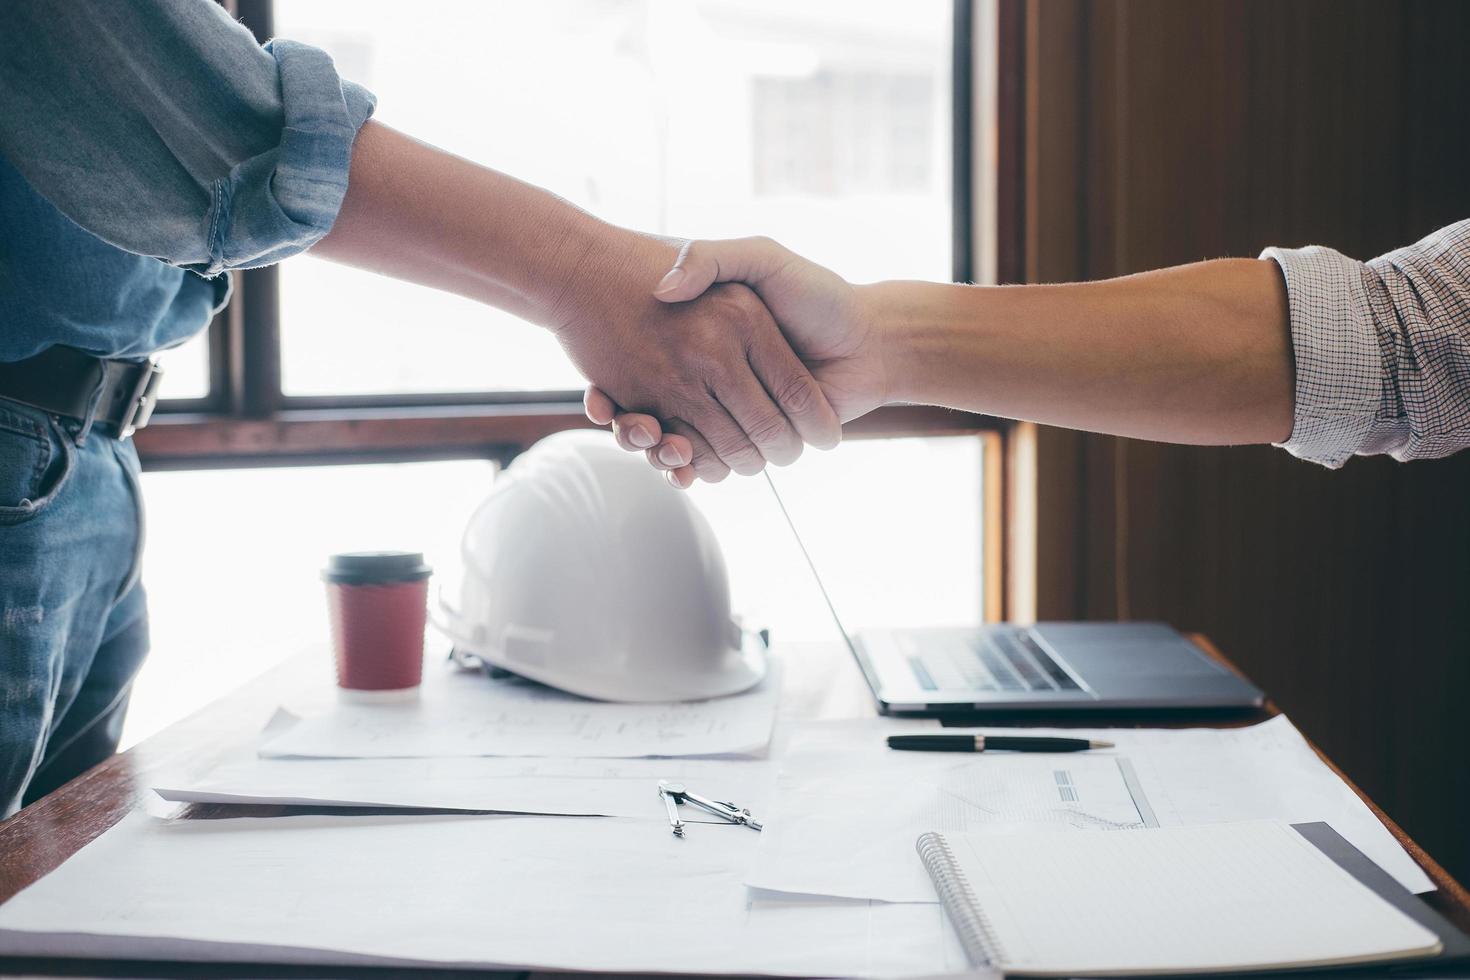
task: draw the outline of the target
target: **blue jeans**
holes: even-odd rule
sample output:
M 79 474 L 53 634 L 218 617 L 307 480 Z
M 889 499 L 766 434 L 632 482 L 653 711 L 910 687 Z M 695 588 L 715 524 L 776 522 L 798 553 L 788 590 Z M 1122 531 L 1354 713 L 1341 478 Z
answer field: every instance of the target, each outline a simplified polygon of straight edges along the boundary
M 138 463 L 131 441 L 116 440 L 112 431 L 64 419 L 0 398 L 0 817 L 6 817 L 115 752 L 132 681 L 148 650 L 146 603 L 137 575 L 144 532 Z

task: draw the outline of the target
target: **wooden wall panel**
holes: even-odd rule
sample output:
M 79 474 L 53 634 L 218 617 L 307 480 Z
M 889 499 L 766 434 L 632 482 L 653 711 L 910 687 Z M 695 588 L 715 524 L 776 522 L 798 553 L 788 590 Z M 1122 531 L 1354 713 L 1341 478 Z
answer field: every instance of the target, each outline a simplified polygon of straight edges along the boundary
M 1031 5 L 1031 30 L 1055 36 L 1031 43 L 1038 58 L 1068 50 L 1069 64 L 1027 64 L 1035 135 L 1028 142 L 1028 218 L 1027 275 L 1034 281 L 1098 278 L 1217 256 L 1252 256 L 1268 245 L 1325 244 L 1366 259 L 1470 214 L 1470 3 L 1366 0 L 1103 0 L 1089 4 Z M 1115 617 L 1122 598 L 1132 618 L 1159 618 L 1215 637 L 1388 812 L 1462 880 L 1470 878 L 1470 705 L 1470 457 L 1406 464 L 1363 458 L 1334 473 L 1266 447 L 1208 448 L 1174 447 L 1042 431 L 1039 486 L 1048 486 L 1047 460 L 1058 477 L 1038 507 L 1038 610 L 1042 616 Z

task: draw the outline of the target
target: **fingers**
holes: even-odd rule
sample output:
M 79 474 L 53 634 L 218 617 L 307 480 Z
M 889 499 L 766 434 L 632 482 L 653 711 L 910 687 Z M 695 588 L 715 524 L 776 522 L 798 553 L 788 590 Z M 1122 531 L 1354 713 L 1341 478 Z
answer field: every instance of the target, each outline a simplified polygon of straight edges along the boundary
M 665 477 L 669 483 L 679 489 L 687 489 L 695 482 L 696 476 L 692 466 L 686 466 L 666 472 Z
M 802 441 L 824 450 L 836 447 L 840 443 L 842 431 L 840 419 L 816 381 L 779 332 L 754 339 L 747 358 L 755 374 L 794 430 L 796 437 L 796 453 L 789 460 L 778 459 L 767 453 L 766 459 L 784 466 L 799 456 Z
M 613 422 L 617 411 L 617 407 L 613 400 L 595 385 L 589 385 L 584 394 L 584 411 L 589 420 L 599 425 L 606 425 Z
M 655 417 L 641 413 L 617 413 L 617 407 L 610 397 L 595 386 L 588 386 L 584 396 L 584 405 L 588 419 L 600 425 L 612 424 L 615 439 L 621 448 L 631 451 L 642 450 L 650 464 L 656 469 L 665 472 L 671 483 L 682 489 L 691 485 L 697 476 L 692 465 L 694 450 L 691 439 L 684 435 L 663 432 L 663 428 Z
M 613 431 L 616 441 L 623 449 L 631 451 L 646 450 L 656 447 L 663 435 L 662 428 L 658 420 L 650 415 L 639 413 L 624 413 L 613 418 Z
M 588 386 L 584 395 L 584 409 L 588 419 L 599 425 L 611 424 L 616 441 L 621 448 L 629 451 L 648 450 L 650 462 L 654 462 L 661 442 L 667 442 L 657 417 L 642 413 L 619 413 L 616 403 L 596 386 Z M 660 469 L 669 469 L 689 462 L 692 455 L 687 440 L 675 441 L 672 448 L 665 453 L 667 463 Z
M 677 486 L 687 487 L 695 476 L 708 482 L 717 483 L 724 479 L 730 471 L 730 467 L 725 464 L 700 432 L 682 419 L 669 419 L 665 425 L 666 430 L 684 438 L 690 444 L 693 461 L 692 465 L 680 469 L 692 471 L 692 475 L 686 475 L 687 482 L 681 483 L 673 479 L 669 480 Z
M 653 416 L 642 413 L 615 413 L 616 405 L 596 387 L 589 387 L 585 399 L 588 417 L 599 424 L 610 418 L 615 438 L 620 447 L 628 451 L 644 450 L 650 463 L 660 470 L 688 469 L 687 480 L 691 482 L 695 473 L 701 478 L 714 482 L 724 478 L 732 468 L 745 475 L 759 472 L 768 457 L 747 436 L 744 430 L 716 404 L 697 415 L 711 434 L 708 440 L 686 423 L 676 430 L 673 419 L 665 427 Z M 750 391 L 743 393 L 742 405 L 756 404 L 755 412 L 760 412 L 759 403 L 765 402 L 764 418 L 781 415 L 759 385 L 752 382 Z M 780 416 L 781 424 L 788 429 L 797 455 L 801 452 L 799 439 Z M 773 446 L 771 451 L 778 455 L 791 453 L 790 447 Z
M 676 434 L 668 434 L 658 446 L 646 451 L 645 456 L 654 468 L 663 471 L 666 478 L 675 488 L 686 489 L 696 481 L 695 469 L 691 463 L 693 456 L 693 449 L 686 437 Z
M 747 363 L 721 382 L 715 392 L 721 403 L 740 427 L 761 458 L 757 461 L 735 460 L 720 454 L 742 476 L 760 472 L 766 461 L 780 465 L 788 465 L 800 456 L 803 446 L 800 436 Z
M 764 468 L 766 460 L 745 429 L 732 415 L 739 412 L 753 419 L 764 416 L 759 409 L 751 407 L 748 403 L 732 396 L 729 403 L 716 391 L 703 403 L 695 406 L 687 412 L 688 418 L 684 420 L 703 441 L 691 438 L 698 475 L 703 479 L 709 479 L 699 467 L 707 452 L 717 457 L 725 469 L 744 475 L 755 475 Z M 752 377 L 749 387 L 759 389 L 759 397 L 769 405 L 771 413 L 777 411 Z M 689 430 L 669 428 L 688 436 Z M 751 395 L 747 391 L 742 397 L 749 399 Z M 762 423 L 752 423 L 757 428 Z
M 714 283 L 738 281 L 757 286 L 762 279 L 778 271 L 789 261 L 791 253 L 770 238 L 755 237 L 740 239 L 688 242 L 681 249 L 674 266 L 655 287 L 654 296 L 661 301 L 669 303 L 682 302 L 698 297 Z
M 688 466 L 692 461 L 694 453 L 690 440 L 682 435 L 663 432 L 662 424 L 652 415 L 628 412 L 616 414 L 611 421 L 615 438 L 620 447 L 629 451 L 642 450 L 651 466 L 661 471 L 668 471 Z M 592 386 L 588 391 L 605 399 L 605 394 Z M 593 416 L 589 409 L 589 418 L 601 424 L 606 424 Z M 607 398 L 607 405 L 612 406 L 611 400 Z
M 691 464 L 694 454 L 692 445 L 686 437 L 676 434 L 666 434 L 658 445 L 645 451 L 645 455 L 649 463 L 657 470 L 668 471 L 686 467 Z

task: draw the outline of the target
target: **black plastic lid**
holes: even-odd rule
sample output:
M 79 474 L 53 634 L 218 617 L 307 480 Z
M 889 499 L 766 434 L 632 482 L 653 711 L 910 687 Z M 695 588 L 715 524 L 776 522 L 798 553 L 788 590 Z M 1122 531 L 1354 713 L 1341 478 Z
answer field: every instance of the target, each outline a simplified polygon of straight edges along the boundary
M 367 584 L 415 581 L 427 579 L 433 570 L 426 564 L 422 553 L 391 551 L 344 553 L 331 556 L 321 576 L 328 582 L 344 584 Z

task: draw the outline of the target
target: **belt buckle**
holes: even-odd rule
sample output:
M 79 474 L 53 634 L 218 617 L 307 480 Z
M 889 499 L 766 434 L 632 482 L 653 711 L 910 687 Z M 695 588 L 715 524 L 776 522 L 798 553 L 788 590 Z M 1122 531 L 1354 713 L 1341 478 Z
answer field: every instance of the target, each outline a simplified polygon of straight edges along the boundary
M 123 416 L 119 422 L 119 439 L 127 439 L 149 423 L 158 399 L 158 392 L 163 369 L 154 362 L 148 361 L 130 396 Z

